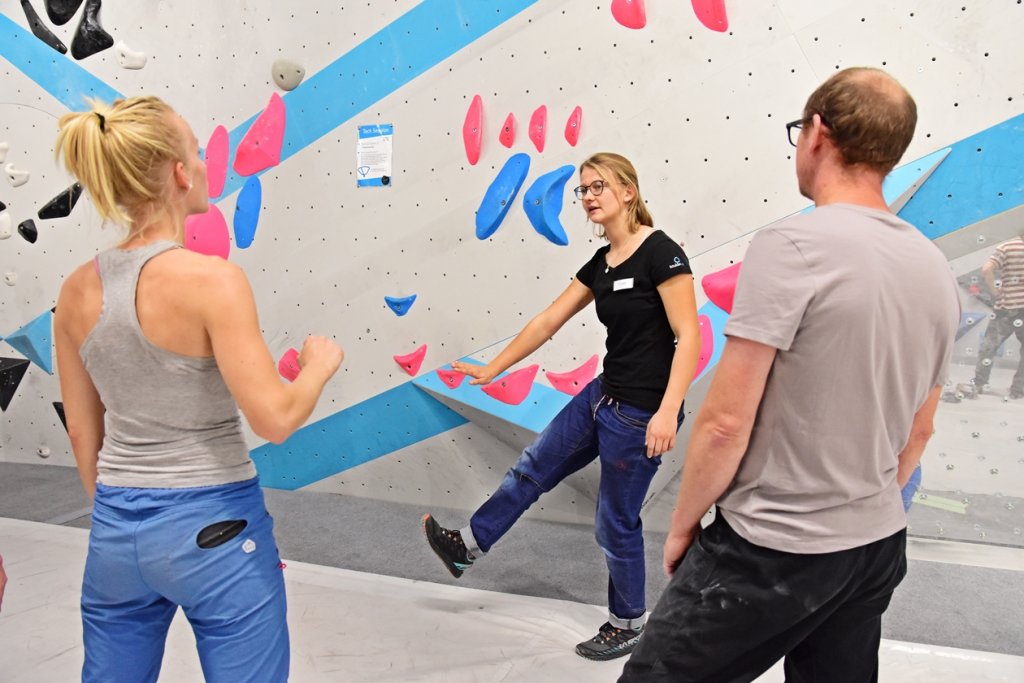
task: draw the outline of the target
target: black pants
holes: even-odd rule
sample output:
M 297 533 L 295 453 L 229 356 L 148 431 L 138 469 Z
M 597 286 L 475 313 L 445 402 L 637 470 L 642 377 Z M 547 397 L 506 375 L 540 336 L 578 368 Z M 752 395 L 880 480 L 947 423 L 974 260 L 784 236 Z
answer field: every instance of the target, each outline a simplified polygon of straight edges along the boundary
M 618 682 L 735 683 L 752 681 L 785 656 L 786 683 L 863 683 L 877 680 L 881 619 L 894 590 L 906 573 L 905 530 L 873 543 L 840 552 L 812 555 L 791 554 L 757 546 L 741 538 L 720 516 L 697 537 L 650 616 L 644 635 Z

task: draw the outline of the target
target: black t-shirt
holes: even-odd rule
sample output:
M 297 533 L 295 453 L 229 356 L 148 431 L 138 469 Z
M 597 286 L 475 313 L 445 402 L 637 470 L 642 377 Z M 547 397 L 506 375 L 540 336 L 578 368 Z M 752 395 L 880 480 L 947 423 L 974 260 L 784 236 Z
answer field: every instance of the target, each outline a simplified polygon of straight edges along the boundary
M 605 393 L 630 405 L 653 411 L 659 409 L 669 378 L 676 340 L 657 289 L 659 285 L 675 275 L 692 274 L 688 259 L 682 248 L 662 231 L 654 230 L 630 257 L 614 268 L 608 267 L 605 258 L 611 245 L 598 249 L 590 261 L 579 270 L 576 277 L 593 292 L 598 318 L 607 327 L 606 354 L 601 377 Z

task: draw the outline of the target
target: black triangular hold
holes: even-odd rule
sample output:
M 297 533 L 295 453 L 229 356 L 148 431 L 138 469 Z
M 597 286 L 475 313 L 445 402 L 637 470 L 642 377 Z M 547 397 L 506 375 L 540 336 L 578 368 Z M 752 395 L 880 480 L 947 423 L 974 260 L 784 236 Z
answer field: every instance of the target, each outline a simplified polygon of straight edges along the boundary
M 30 363 L 27 359 L 5 358 L 0 358 L 0 411 L 6 411 Z
M 4 204 L 1 200 L 0 203 L 0 211 L 2 211 L 6 209 L 6 204 Z
M 38 211 L 38 219 L 45 220 L 67 217 L 76 204 L 82 193 L 82 185 L 77 182 L 56 196 L 52 199 Z
M 21 0 L 21 4 L 27 20 L 32 31 L 35 36 L 57 51 L 63 54 L 67 53 L 67 48 L 59 38 L 49 30 L 49 28 L 44 24 L 32 5 L 29 0 Z
M 45 0 L 46 12 L 52 22 L 56 25 L 60 26 L 66 24 L 75 14 L 83 0 Z
M 61 402 L 53 402 L 52 404 L 57 413 L 60 420 L 66 431 L 67 431 L 67 423 L 63 403 Z
M 38 232 L 32 219 L 27 219 L 18 225 L 18 232 L 24 239 L 30 243 L 36 243 L 38 236 Z
M 112 37 L 102 27 L 99 22 L 99 14 L 101 7 L 101 0 L 86 0 L 86 4 L 71 47 L 72 56 L 77 60 L 83 59 L 113 46 L 114 42 Z

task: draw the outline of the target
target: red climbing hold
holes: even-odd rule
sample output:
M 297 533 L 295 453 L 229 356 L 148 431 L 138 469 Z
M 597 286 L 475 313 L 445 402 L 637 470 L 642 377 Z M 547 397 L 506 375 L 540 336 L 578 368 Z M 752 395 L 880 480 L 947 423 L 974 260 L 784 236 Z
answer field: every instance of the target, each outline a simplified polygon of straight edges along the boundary
M 479 95 L 475 95 L 465 117 L 463 128 L 463 137 L 467 158 L 471 165 L 475 165 L 479 160 L 481 151 L 483 122 L 483 109 L 482 100 Z
M 205 149 L 205 161 L 207 168 L 208 188 L 210 197 L 219 197 L 223 191 L 226 178 L 229 152 L 229 139 L 226 127 L 218 125 L 214 130 Z
M 698 315 L 698 323 L 701 343 L 697 366 L 694 375 L 694 379 L 703 371 L 708 364 L 712 356 L 714 349 L 714 333 L 710 319 L 705 315 Z
M 288 381 L 293 382 L 298 376 L 301 370 L 301 367 L 298 360 L 299 354 L 297 350 L 293 348 L 289 348 L 282 356 L 278 362 L 278 371 L 281 376 Z
M 511 148 L 514 143 L 516 130 L 516 121 L 514 113 L 509 113 L 502 127 L 502 129 L 499 135 L 499 142 L 508 148 Z
M 646 24 L 646 16 L 644 0 L 612 0 L 611 9 L 613 17 L 622 25 L 628 28 L 635 29 L 642 29 Z
M 237 147 L 233 167 L 236 173 L 243 176 L 253 175 L 279 163 L 286 122 L 286 110 L 284 102 L 277 93 L 273 93 L 266 108 L 253 123 Z
M 531 391 L 534 379 L 540 366 L 535 364 L 501 377 L 486 385 L 482 386 L 482 390 L 492 398 L 511 405 L 517 405 L 523 402 Z
M 599 356 L 595 354 L 579 367 L 571 371 L 564 373 L 546 372 L 546 376 L 554 388 L 571 396 L 577 395 L 595 376 L 599 360 Z
M 582 119 L 582 110 L 580 106 L 576 106 L 567 121 L 564 134 L 567 141 L 570 145 L 575 147 L 578 141 Z
M 404 371 L 413 376 L 417 374 L 423 362 L 428 346 L 424 344 L 411 353 L 404 355 L 399 355 L 393 356 L 394 360 L 401 366 Z
M 219 209 L 215 204 L 210 204 L 207 213 L 189 216 L 185 223 L 185 239 L 184 246 L 189 250 L 208 255 L 219 256 L 227 260 L 230 250 L 230 239 L 225 218 Z
M 534 144 L 538 152 L 543 152 L 545 144 L 546 135 L 547 113 L 547 109 L 546 105 L 541 105 L 532 114 L 529 126 L 529 138 Z
M 692 7 L 698 19 L 705 27 L 718 32 L 725 32 L 728 28 L 728 19 L 726 13 L 724 0 L 691 0 Z
M 710 301 L 728 313 L 731 313 L 736 288 L 740 270 L 741 263 L 737 263 L 724 269 L 705 276 L 701 282 L 703 288 Z
M 437 374 L 444 384 L 450 389 L 454 389 L 461 385 L 466 376 L 465 374 L 454 370 L 438 369 Z

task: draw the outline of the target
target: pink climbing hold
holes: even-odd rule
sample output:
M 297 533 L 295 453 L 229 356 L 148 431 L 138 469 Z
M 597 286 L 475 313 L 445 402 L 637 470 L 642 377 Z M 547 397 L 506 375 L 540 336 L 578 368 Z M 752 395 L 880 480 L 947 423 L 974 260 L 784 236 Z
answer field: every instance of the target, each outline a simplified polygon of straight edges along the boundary
M 277 93 L 273 93 L 266 108 L 253 123 L 240 142 L 236 151 L 233 168 L 240 176 L 249 176 L 279 164 L 286 122 L 286 109 L 283 101 Z
M 599 356 L 595 354 L 579 367 L 571 371 L 563 373 L 558 373 L 547 371 L 546 376 L 554 388 L 571 396 L 576 396 L 595 377 L 599 360 Z
M 499 135 L 499 142 L 508 148 L 511 148 L 514 143 L 516 130 L 516 121 L 514 113 L 509 113 L 502 127 L 502 129 Z
M 728 28 L 728 19 L 726 13 L 724 0 L 691 0 L 692 7 L 698 19 L 705 27 L 718 32 L 725 32 Z
M 229 150 L 229 139 L 227 130 L 224 126 L 218 125 L 213 132 L 204 153 L 207 171 L 209 197 L 218 197 L 222 194 L 226 179 Z
M 714 349 L 714 333 L 710 319 L 705 315 L 698 315 L 698 323 L 701 342 L 697 366 L 694 375 L 694 379 L 703 371 L 708 364 L 712 356 Z
M 540 366 L 535 364 L 501 377 L 486 385 L 482 386 L 482 390 L 492 398 L 511 405 L 517 405 L 523 402 L 531 391 L 534 379 Z
M 465 374 L 454 370 L 438 369 L 437 374 L 444 384 L 450 389 L 454 389 L 461 385 L 466 376 Z
M 724 269 L 705 276 L 701 282 L 703 288 L 710 301 L 728 313 L 731 313 L 736 288 L 740 270 L 741 263 L 737 263 Z
M 467 158 L 471 165 L 475 165 L 479 160 L 481 151 L 483 122 L 483 109 L 482 100 L 479 95 L 475 95 L 465 117 L 463 128 L 463 137 Z
M 578 141 L 582 119 L 582 110 L 580 106 L 576 106 L 567 121 L 564 134 L 567 141 L 570 145 L 575 147 Z
M 278 363 L 278 371 L 281 376 L 289 382 L 293 382 L 298 376 L 301 370 L 298 360 L 299 354 L 297 350 L 293 348 L 289 348 L 282 356 Z
M 529 138 L 534 144 L 538 152 L 543 152 L 545 144 L 547 117 L 547 109 L 546 105 L 541 105 L 532 114 L 529 126 Z
M 642 29 L 646 24 L 646 16 L 644 0 L 612 0 L 611 9 L 613 17 L 622 25 L 628 28 L 635 29 Z
M 424 359 L 428 346 L 424 344 L 414 351 L 405 355 L 397 355 L 393 356 L 394 360 L 400 365 L 402 369 L 410 375 L 415 376 L 418 372 Z
M 208 212 L 189 216 L 185 222 L 185 237 L 184 246 L 191 251 L 203 254 L 217 256 L 227 259 L 230 252 L 230 238 L 225 218 L 216 204 L 210 204 Z

